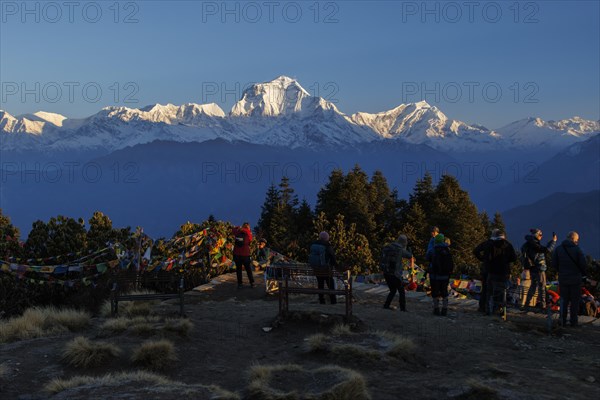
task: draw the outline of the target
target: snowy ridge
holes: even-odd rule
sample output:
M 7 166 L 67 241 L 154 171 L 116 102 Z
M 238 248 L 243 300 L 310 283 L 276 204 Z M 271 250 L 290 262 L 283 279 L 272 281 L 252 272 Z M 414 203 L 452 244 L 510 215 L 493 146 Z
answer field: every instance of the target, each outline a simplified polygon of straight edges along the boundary
M 373 141 L 396 140 L 412 144 L 424 144 L 439 150 L 454 151 L 483 151 L 509 149 L 562 148 L 600 133 L 600 122 L 587 120 L 578 117 L 557 121 L 544 121 L 538 118 L 528 118 L 511 123 L 497 130 L 490 130 L 482 126 L 451 119 L 440 110 L 424 101 L 400 105 L 390 110 L 374 114 L 361 112 L 349 116 L 343 113 L 333 104 L 322 98 L 312 96 L 294 79 L 281 75 L 272 81 L 253 85 L 244 91 L 240 99 L 227 114 L 216 104 L 150 105 L 142 108 L 108 107 L 85 119 L 69 119 L 59 114 L 40 112 L 14 117 L 0 110 L 0 144 L 3 150 L 32 151 L 92 151 L 109 152 L 138 144 L 161 140 L 184 142 L 200 142 L 218 138 L 226 140 L 283 146 L 291 148 L 307 148 L 327 150 L 359 146 Z

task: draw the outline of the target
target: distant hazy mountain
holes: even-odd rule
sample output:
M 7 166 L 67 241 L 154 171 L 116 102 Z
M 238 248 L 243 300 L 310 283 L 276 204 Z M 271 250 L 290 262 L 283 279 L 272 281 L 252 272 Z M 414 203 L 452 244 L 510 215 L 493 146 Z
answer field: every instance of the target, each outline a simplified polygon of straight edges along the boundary
M 596 135 L 582 142 L 576 143 L 564 149 L 545 161 L 539 162 L 525 157 L 514 160 L 508 172 L 510 182 L 490 186 L 487 194 L 481 198 L 481 202 L 489 209 L 498 210 L 505 210 L 523 204 L 527 204 L 557 192 L 579 193 L 600 189 L 600 135 Z
M 402 141 L 413 144 L 425 144 L 442 151 L 465 152 L 482 151 L 560 149 L 600 131 L 600 122 L 577 118 L 555 122 L 532 118 L 514 122 L 496 131 L 448 118 L 442 111 L 424 101 L 400 105 L 392 110 L 373 114 L 360 112 L 349 116 L 337 109 L 335 105 L 322 98 L 311 96 L 296 80 L 282 76 L 272 81 L 253 85 L 244 91 L 241 98 L 227 115 L 217 104 L 153 105 L 139 109 L 123 107 L 108 107 L 87 118 L 72 120 L 58 114 L 40 112 L 15 117 L 4 111 L 0 111 L 0 144 L 3 151 L 52 153 L 57 152 L 74 152 L 96 154 L 107 154 L 118 149 L 159 140 L 183 142 L 200 142 L 216 139 L 282 146 L 290 148 L 309 148 L 319 150 L 337 150 L 359 146 L 376 141 Z
M 520 247 L 524 240 L 524 235 L 528 233 L 530 228 L 541 228 L 544 234 L 543 242 L 550 240 L 552 232 L 556 232 L 560 242 L 565 239 L 567 232 L 574 230 L 580 234 L 580 244 L 586 253 L 600 259 L 600 191 L 596 190 L 585 193 L 555 193 L 533 203 L 517 207 L 502 213 L 508 232 L 509 240 Z

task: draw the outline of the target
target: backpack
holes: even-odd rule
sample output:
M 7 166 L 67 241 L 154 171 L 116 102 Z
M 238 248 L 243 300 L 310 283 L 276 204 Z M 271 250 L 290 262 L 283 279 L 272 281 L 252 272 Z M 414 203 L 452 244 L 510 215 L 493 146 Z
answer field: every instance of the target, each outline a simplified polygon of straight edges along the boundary
M 490 246 L 487 257 L 489 264 L 491 268 L 491 273 L 499 273 L 504 272 L 500 270 L 502 270 L 505 263 L 505 246 L 496 246 L 493 242 Z
M 236 234 L 235 239 L 235 246 L 236 248 L 240 248 L 244 246 L 247 235 L 244 231 L 240 231 Z
M 400 258 L 400 250 L 397 245 L 392 243 L 387 245 L 383 247 L 381 256 L 380 261 L 380 268 L 384 273 L 393 274 L 396 272 L 397 265 Z
M 527 270 L 531 269 L 533 266 L 533 262 L 531 258 L 529 257 L 528 252 L 528 246 L 527 242 L 522 245 L 522 246 L 520 250 L 520 261 L 523 268 Z
M 443 246 L 439 246 L 434 248 L 434 252 L 432 262 L 433 272 L 437 275 L 448 275 L 452 274 L 454 266 L 453 260 L 450 251 L 447 247 Z
M 325 245 L 318 243 L 314 243 L 310 245 L 309 262 L 310 266 L 315 267 L 324 267 L 328 266 L 326 259 L 326 252 L 327 248 Z

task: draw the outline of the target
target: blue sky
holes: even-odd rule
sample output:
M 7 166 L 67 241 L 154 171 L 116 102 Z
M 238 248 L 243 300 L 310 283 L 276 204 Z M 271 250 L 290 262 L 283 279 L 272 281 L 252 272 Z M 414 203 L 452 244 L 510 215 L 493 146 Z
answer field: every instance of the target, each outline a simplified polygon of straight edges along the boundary
M 538 116 L 544 119 L 561 119 L 577 115 L 590 119 L 600 119 L 600 10 L 598 1 L 476 2 L 470 7 L 467 2 L 345 1 L 250 2 L 152 1 L 115 2 L 79 2 L 71 10 L 61 2 L 2 2 L 0 20 L 0 77 L 2 92 L 0 107 L 15 115 L 40 110 L 56 112 L 72 117 L 90 116 L 104 106 L 119 105 L 139 107 L 154 103 L 216 102 L 227 112 L 247 84 L 270 80 L 280 75 L 294 76 L 310 92 L 334 101 L 343 113 L 384 111 L 403 103 L 425 99 L 452 118 L 496 128 L 523 117 Z

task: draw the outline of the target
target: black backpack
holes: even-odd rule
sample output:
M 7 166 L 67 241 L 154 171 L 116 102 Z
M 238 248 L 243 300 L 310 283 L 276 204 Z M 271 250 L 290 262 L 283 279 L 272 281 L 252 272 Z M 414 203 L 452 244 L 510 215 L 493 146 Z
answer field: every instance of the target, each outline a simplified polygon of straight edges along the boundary
M 437 275 L 448 275 L 452 274 L 454 267 L 452 256 L 448 247 L 444 246 L 438 246 L 434 248 L 434 252 L 432 262 L 433 272 Z
M 235 239 L 235 247 L 240 248 L 244 246 L 247 235 L 244 231 L 240 231 L 236 234 Z
M 528 250 L 529 247 L 527 242 L 522 245 L 522 246 L 520 250 L 521 254 L 520 255 L 520 261 L 523 268 L 527 270 L 531 269 L 534 265 L 532 259 L 529 257 Z
M 400 250 L 398 246 L 392 243 L 387 245 L 383 247 L 381 256 L 380 261 L 380 268 L 384 273 L 393 274 L 395 273 L 400 255 Z
M 490 246 L 487 257 L 490 266 L 492 270 L 488 272 L 499 273 L 505 263 L 505 246 L 498 246 L 494 243 L 491 243 Z
M 310 247 L 309 260 L 309 264 L 313 267 L 327 267 L 328 265 L 326 259 L 326 252 L 327 248 L 325 245 L 318 243 L 313 243 Z

